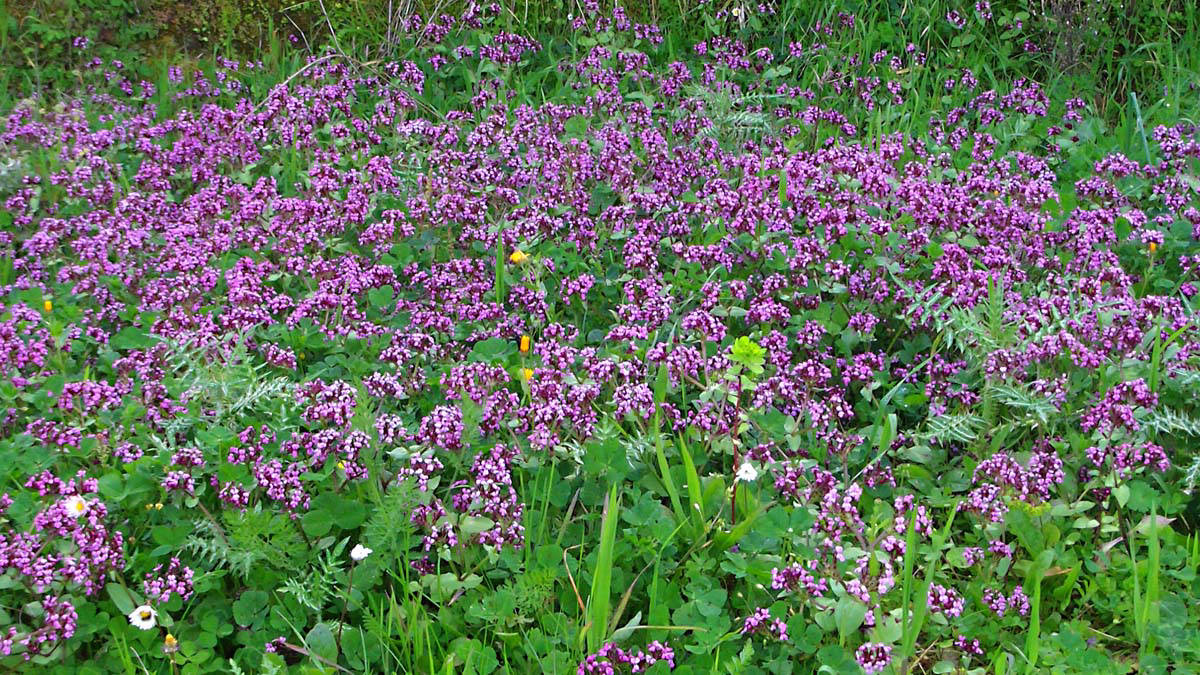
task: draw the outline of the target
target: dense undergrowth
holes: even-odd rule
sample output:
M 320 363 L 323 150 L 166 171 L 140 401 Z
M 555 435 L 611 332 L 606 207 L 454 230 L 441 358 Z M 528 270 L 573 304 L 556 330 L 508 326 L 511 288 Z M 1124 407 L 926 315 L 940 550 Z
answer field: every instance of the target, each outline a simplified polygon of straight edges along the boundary
M 1196 326 L 1200 220 L 1195 75 L 1182 65 L 1157 98 L 1090 91 L 1084 78 L 1042 84 L 1045 52 L 1012 11 L 980 1 L 891 28 L 884 8 L 811 17 L 791 8 L 712 8 L 694 41 L 624 14 L 577 7 L 558 39 L 532 39 L 499 7 L 395 22 L 387 55 L 361 53 L 345 32 L 317 52 L 275 44 L 264 59 L 161 68 L 111 58 L 84 36 L 69 37 L 79 90 L 14 99 L 0 138 L 2 357 L 0 651 L 4 668 L 52 672 L 774 673 L 1195 672 L 1200 656 L 1197 516 L 1190 495 L 1200 471 L 1200 326 Z

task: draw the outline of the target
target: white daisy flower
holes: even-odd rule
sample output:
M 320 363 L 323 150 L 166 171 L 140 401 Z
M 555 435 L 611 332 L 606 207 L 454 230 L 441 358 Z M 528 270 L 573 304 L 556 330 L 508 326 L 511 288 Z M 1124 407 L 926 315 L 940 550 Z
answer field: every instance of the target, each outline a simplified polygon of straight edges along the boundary
M 156 626 L 156 619 L 157 613 L 155 609 L 148 605 L 143 605 L 134 609 L 128 616 L 130 623 L 134 626 L 142 630 L 150 630 Z
M 372 553 L 372 549 L 366 547 L 358 543 L 351 551 L 350 554 L 351 558 L 355 561 L 361 561 L 367 557 Z
M 76 495 L 67 499 L 64 504 L 64 508 L 69 515 L 74 518 L 78 518 L 87 513 L 88 507 L 87 501 L 81 497 Z
M 742 464 L 738 469 L 736 473 L 736 481 L 752 482 L 756 480 L 759 474 L 758 470 L 748 461 Z

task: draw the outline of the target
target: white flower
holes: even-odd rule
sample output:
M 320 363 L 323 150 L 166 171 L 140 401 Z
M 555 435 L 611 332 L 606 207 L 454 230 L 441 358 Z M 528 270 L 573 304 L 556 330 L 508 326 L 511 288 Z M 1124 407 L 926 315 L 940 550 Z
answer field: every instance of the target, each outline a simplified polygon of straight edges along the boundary
M 143 630 L 149 630 L 155 627 L 157 613 L 155 609 L 148 605 L 143 605 L 136 608 L 130 613 L 128 617 L 131 624 L 136 627 Z
M 78 518 L 86 513 L 88 509 L 88 505 L 86 500 L 79 496 L 73 496 L 65 500 L 64 507 L 69 516 L 74 518 Z
M 367 557 L 372 553 L 372 549 L 366 547 L 358 543 L 351 551 L 350 554 L 351 558 L 355 561 L 361 561 Z
M 738 469 L 736 473 L 736 481 L 752 482 L 756 480 L 759 474 L 758 470 L 748 461 L 742 464 Z

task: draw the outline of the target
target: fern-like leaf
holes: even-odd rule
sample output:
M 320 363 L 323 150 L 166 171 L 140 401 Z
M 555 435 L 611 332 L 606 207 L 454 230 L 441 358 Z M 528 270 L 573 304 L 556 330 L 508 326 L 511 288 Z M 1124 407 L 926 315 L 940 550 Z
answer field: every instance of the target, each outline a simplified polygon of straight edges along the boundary
M 962 414 L 947 414 L 929 418 L 925 438 L 942 441 L 952 441 L 962 443 L 971 443 L 978 438 L 985 425 L 984 419 L 976 415 Z
M 1146 428 L 1162 434 L 1181 434 L 1200 437 L 1200 419 L 1186 414 L 1173 409 L 1164 407 L 1151 410 L 1142 422 Z

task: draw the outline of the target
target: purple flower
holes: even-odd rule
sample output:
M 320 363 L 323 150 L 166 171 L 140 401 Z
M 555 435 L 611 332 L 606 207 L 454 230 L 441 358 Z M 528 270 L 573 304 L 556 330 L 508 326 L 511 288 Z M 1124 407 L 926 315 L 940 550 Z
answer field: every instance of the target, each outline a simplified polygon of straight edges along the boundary
M 193 595 L 193 581 L 194 573 L 192 569 L 182 565 L 178 558 L 172 557 L 165 569 L 161 564 L 156 566 L 152 572 L 147 574 L 143 584 L 143 589 L 148 598 L 161 603 L 165 603 L 169 600 L 172 593 L 179 595 L 182 600 L 187 600 Z
M 878 643 L 865 643 L 858 648 L 855 653 L 856 660 L 868 675 L 872 675 L 883 671 L 891 662 L 891 646 Z

